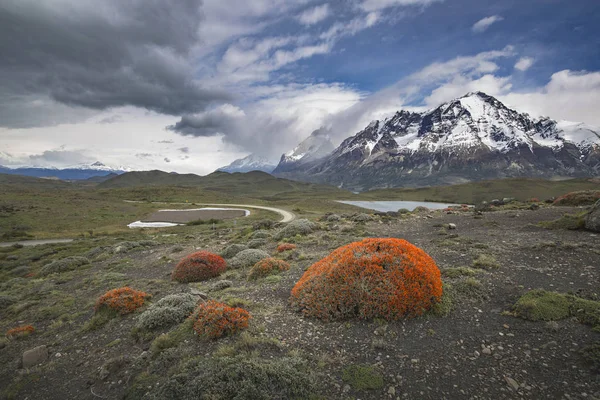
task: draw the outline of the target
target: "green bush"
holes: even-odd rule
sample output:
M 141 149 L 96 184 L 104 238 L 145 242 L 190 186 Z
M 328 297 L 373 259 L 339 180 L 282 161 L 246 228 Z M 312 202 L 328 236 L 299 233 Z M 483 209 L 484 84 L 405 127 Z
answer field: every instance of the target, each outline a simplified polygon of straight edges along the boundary
M 291 222 L 277 232 L 273 237 L 276 240 L 280 240 L 284 238 L 289 238 L 293 237 L 297 235 L 308 235 L 312 233 L 317 229 L 318 229 L 318 225 L 315 223 L 306 219 L 299 219 Z
M 255 249 L 266 245 L 269 242 L 265 239 L 253 239 L 248 242 L 248 247 L 251 249 Z
M 77 256 L 72 256 L 74 257 L 69 257 L 59 260 L 54 261 L 44 266 L 40 271 L 40 275 L 46 275 L 54 273 L 59 273 L 74 270 L 79 267 L 84 265 L 91 264 L 88 258 Z
M 137 318 L 136 328 L 147 330 L 154 330 L 174 325 L 180 323 L 192 313 L 198 302 L 198 298 L 188 293 L 176 294 L 166 296 L 153 304 Z
M 125 241 L 117 244 L 112 247 L 111 251 L 116 254 L 121 253 L 125 253 L 133 250 L 137 250 L 148 247 L 153 247 L 158 245 L 158 242 L 149 240 L 142 240 L 140 241 Z
M 246 268 L 250 267 L 254 265 L 261 260 L 271 256 L 263 250 L 255 249 L 247 249 L 238 253 L 235 257 L 230 260 L 229 265 L 232 269 Z
M 227 259 L 232 258 L 242 251 L 248 249 L 248 246 L 241 244 L 232 244 L 225 248 L 220 254 L 222 257 Z
M 248 400 L 291 399 L 311 398 L 315 391 L 315 385 L 310 366 L 305 361 L 298 358 L 288 357 L 273 359 L 249 358 L 242 356 L 213 358 L 199 357 L 188 362 L 180 373 L 173 376 L 163 385 L 158 388 L 150 395 L 152 399 L 172 399 L 176 400 L 201 399 L 225 399 Z
M 472 265 L 474 268 L 490 270 L 488 269 L 495 269 L 500 267 L 500 265 L 494 256 L 486 254 L 481 254 L 473 261 Z
M 271 237 L 271 233 L 265 230 L 257 230 L 251 234 L 250 239 L 267 239 Z

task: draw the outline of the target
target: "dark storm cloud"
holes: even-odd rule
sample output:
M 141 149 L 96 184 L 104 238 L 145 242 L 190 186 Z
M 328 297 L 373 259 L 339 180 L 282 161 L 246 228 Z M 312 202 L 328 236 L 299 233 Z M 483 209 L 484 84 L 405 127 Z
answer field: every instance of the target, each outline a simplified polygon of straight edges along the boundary
M 80 151 L 69 150 L 65 150 L 63 147 L 59 149 L 51 150 L 44 151 L 43 153 L 29 156 L 30 161 L 34 163 L 47 163 L 52 165 L 71 164 L 78 164 L 92 162 L 93 159 L 85 155 Z
M 131 105 L 171 115 L 200 112 L 213 102 L 225 100 L 229 97 L 223 92 L 202 88 L 194 79 L 194 70 L 190 63 L 192 48 L 201 41 L 197 34 L 202 20 L 201 0 L 180 0 L 173 2 L 158 0 L 104 0 L 100 2 L 88 0 L 2 0 L 0 9 L 0 104 L 8 102 L 30 104 L 34 98 L 51 99 L 63 104 L 100 110 L 118 106 Z

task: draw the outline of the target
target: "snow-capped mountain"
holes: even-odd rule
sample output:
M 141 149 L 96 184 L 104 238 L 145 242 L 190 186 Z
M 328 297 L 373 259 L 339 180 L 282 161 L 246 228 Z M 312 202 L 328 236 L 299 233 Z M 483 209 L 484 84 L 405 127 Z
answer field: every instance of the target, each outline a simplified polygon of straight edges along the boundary
M 533 119 L 527 114 L 510 109 L 498 100 L 481 92 L 473 92 L 424 113 L 399 111 L 392 117 L 382 121 L 374 121 L 362 131 L 347 139 L 329 155 L 307 169 L 298 168 L 288 172 L 287 176 L 332 184 L 356 190 L 362 190 L 379 187 L 420 186 L 519 176 L 531 177 L 588 176 L 600 174 L 600 130 L 583 124 L 562 121 L 558 122 L 548 118 Z
M 0 173 L 15 175 L 21 175 L 42 178 L 57 178 L 63 180 L 87 180 L 93 178 L 94 181 L 101 181 L 101 178 L 117 175 L 131 170 L 130 168 L 121 166 L 117 167 L 110 167 L 98 161 L 91 164 L 77 165 L 65 168 L 47 167 L 23 167 L 13 168 L 0 166 Z
M 232 163 L 227 166 L 218 169 L 217 171 L 227 172 L 232 173 L 237 172 L 241 172 L 243 173 L 253 171 L 261 171 L 271 173 L 275 168 L 277 166 L 265 158 L 250 153 L 247 157 L 233 161 Z
M 300 169 L 305 169 L 321 159 L 329 155 L 335 148 L 328 134 L 328 130 L 322 128 L 314 131 L 311 135 L 292 150 L 281 156 L 281 160 L 273 172 L 275 174 L 283 175 L 289 171 L 294 171 Z

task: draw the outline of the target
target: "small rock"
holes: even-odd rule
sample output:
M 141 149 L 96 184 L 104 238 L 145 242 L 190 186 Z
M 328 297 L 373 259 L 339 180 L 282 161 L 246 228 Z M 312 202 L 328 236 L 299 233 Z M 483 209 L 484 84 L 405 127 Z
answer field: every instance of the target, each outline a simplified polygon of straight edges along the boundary
M 518 383 L 514 379 L 504 376 L 505 380 L 511 389 L 515 391 L 518 391 L 519 387 L 520 387 Z
M 344 385 L 343 390 L 342 388 L 343 393 L 346 393 L 350 391 L 351 389 L 352 388 L 348 385 Z
M 23 368 L 29 368 L 44 362 L 48 359 L 48 350 L 46 346 L 42 345 L 24 352 L 22 358 L 22 364 Z
M 388 394 L 394 396 L 396 394 L 396 390 L 395 387 L 391 386 L 388 390 Z
M 477 351 L 474 351 L 473 355 L 476 357 L 479 357 L 480 355 L 481 354 Z
M 19 260 L 18 259 L 19 257 L 15 255 L 10 255 L 6 257 L 6 260 L 11 261 Z
M 452 223 L 450 223 L 448 224 L 448 228 L 449 230 L 453 230 L 457 229 L 457 228 L 456 224 Z
M 492 353 L 491 349 L 487 347 L 483 349 L 482 350 L 482 354 L 489 355 L 493 354 Z

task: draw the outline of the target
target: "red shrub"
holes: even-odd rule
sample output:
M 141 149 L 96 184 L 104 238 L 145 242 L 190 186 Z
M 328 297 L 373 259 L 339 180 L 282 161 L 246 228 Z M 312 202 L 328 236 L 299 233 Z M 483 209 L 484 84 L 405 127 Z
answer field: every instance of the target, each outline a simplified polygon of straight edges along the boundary
M 107 308 L 118 312 L 121 314 L 128 314 L 143 306 L 146 298 L 151 296 L 147 293 L 135 290 L 128 287 L 124 287 L 122 288 L 114 289 L 107 292 L 97 300 L 95 307 L 96 312 L 103 308 Z
M 193 328 L 199 335 L 207 338 L 214 339 L 227 335 L 232 334 L 247 328 L 250 315 L 247 311 L 241 308 L 231 307 L 213 300 L 209 300 L 198 306 L 194 315 L 195 320 Z
M 420 315 L 440 299 L 442 292 L 442 284 L 440 272 L 433 259 L 422 250 L 404 240 L 392 238 L 386 239 L 375 238 L 353 243 L 339 248 L 323 259 L 312 265 L 304 274 L 292 290 L 291 302 L 307 315 L 327 320 L 337 320 L 357 317 L 361 319 L 368 319 L 379 317 L 389 320 Z
M 189 255 L 180 261 L 175 268 L 172 274 L 172 279 L 182 283 L 195 282 L 203 281 L 217 276 L 226 270 L 226 261 L 221 257 L 215 254 L 205 251 L 200 251 Z
M 271 274 L 275 274 L 280 272 L 290 270 L 290 265 L 286 262 L 282 260 L 274 258 L 266 258 L 256 263 L 250 270 L 248 275 L 248 279 L 255 279 L 266 276 Z
M 593 205 L 596 201 L 600 200 L 600 190 L 586 190 L 582 191 L 577 191 L 568 193 L 557 198 L 553 203 L 553 205 L 558 206 L 578 206 Z
M 280 253 L 285 251 L 292 250 L 296 249 L 297 246 L 295 244 L 287 243 L 282 243 L 284 244 L 280 244 L 277 248 L 277 252 L 281 252 Z
M 15 338 L 27 336 L 35 331 L 34 327 L 30 325 L 25 325 L 27 326 L 22 326 L 14 328 L 11 329 L 6 332 L 6 336 L 9 338 Z

